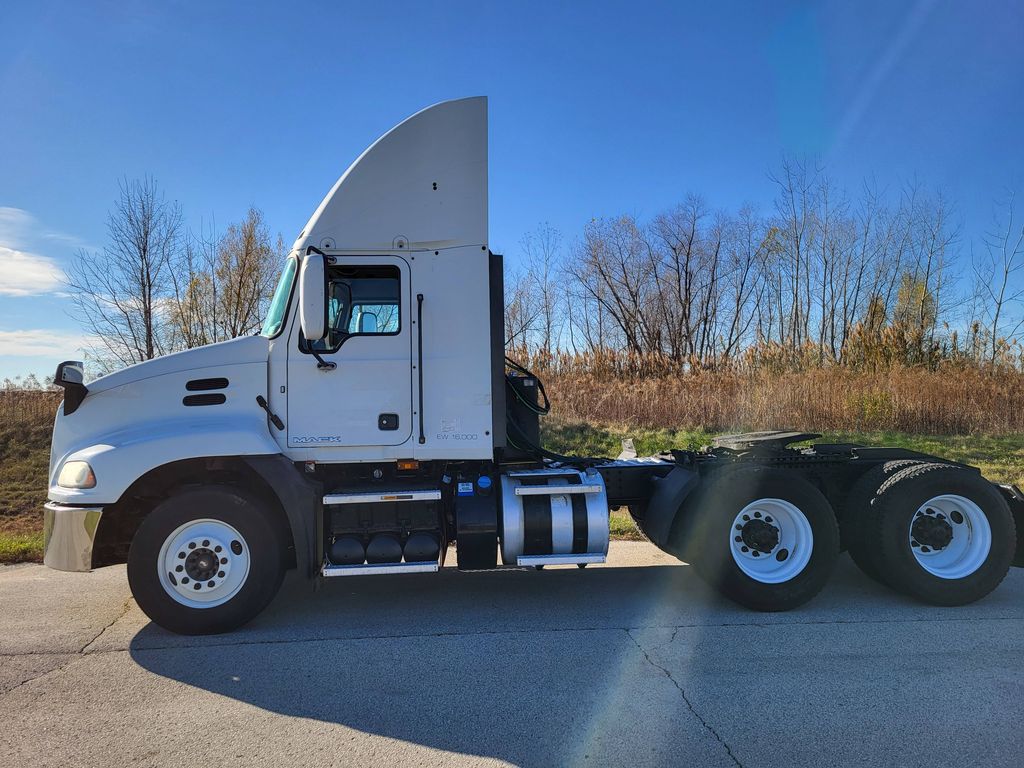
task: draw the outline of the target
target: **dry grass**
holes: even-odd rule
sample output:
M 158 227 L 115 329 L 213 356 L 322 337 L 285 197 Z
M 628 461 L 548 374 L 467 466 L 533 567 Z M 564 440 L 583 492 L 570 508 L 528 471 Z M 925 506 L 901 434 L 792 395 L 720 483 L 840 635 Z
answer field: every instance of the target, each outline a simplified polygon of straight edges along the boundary
M 54 416 L 62 393 L 23 391 L 0 391 L 0 562 L 40 561 L 42 557 L 42 504 L 46 501 L 50 438 Z
M 724 373 L 683 374 L 653 378 L 608 378 L 582 373 L 549 376 L 545 382 L 554 405 L 553 413 L 563 420 L 654 428 L 720 431 L 790 428 L 811 431 L 896 431 L 905 433 L 939 435 L 976 434 L 1002 435 L 1024 433 L 1024 374 L 1009 372 L 991 374 L 969 369 L 930 371 L 898 368 L 883 374 L 854 373 L 837 368 L 794 373 L 740 375 Z

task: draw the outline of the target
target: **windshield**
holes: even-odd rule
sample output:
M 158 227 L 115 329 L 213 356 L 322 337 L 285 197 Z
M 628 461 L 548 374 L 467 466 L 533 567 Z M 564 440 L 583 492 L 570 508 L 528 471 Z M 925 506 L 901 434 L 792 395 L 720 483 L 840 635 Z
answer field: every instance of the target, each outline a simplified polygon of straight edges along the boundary
M 271 339 L 279 333 L 284 322 L 294 279 L 297 269 L 297 258 L 291 257 L 287 261 L 271 300 L 265 320 L 260 334 Z

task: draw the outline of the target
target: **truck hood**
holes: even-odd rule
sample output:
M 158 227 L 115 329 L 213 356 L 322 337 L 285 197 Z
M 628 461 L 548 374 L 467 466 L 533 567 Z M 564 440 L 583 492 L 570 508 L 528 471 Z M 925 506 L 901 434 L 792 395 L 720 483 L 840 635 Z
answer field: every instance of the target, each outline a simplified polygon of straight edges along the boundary
M 247 336 L 233 339 L 168 355 L 140 363 L 100 378 L 88 384 L 90 395 L 157 376 L 220 365 L 230 365 L 250 363 L 266 363 L 269 352 L 269 340 L 261 336 Z
M 266 414 L 257 403 L 257 397 L 267 397 L 267 363 L 270 341 L 263 337 L 246 337 L 170 355 L 139 364 L 87 384 L 89 391 L 79 408 L 69 415 L 58 409 L 51 442 L 50 499 L 61 503 L 82 504 L 108 504 L 116 501 L 132 482 L 154 467 L 180 460 L 199 457 L 277 454 L 281 451 L 270 433 Z M 56 486 L 56 474 L 63 462 L 72 457 L 89 462 L 97 476 L 97 485 L 90 489 L 67 489 Z M 196 378 L 216 381 L 215 391 L 194 390 L 188 385 Z M 191 397 L 211 397 L 215 402 L 188 402 Z

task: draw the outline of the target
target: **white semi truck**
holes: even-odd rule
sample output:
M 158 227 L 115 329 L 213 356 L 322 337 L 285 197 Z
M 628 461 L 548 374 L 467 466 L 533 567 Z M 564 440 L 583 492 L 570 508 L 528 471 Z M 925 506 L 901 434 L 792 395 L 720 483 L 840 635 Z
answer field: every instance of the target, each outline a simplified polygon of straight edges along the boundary
M 61 363 L 55 381 L 66 389 L 54 426 L 45 521 L 45 564 L 56 569 L 81 571 L 125 561 L 133 596 L 152 621 L 178 633 L 226 632 L 253 618 L 272 600 L 288 568 L 310 579 L 437 572 L 453 543 L 461 570 L 515 567 L 601 563 L 608 552 L 610 508 L 628 507 L 641 531 L 657 546 L 685 560 L 727 597 L 756 610 L 785 610 L 802 604 L 821 590 L 843 546 L 872 578 L 928 602 L 955 606 L 986 596 L 1021 559 L 1024 501 L 1016 487 L 993 485 L 971 467 L 903 450 L 840 444 L 788 447 L 818 436 L 796 433 L 732 435 L 701 451 L 671 450 L 654 457 L 607 459 L 559 456 L 540 449 L 538 418 L 547 408 L 542 383 L 504 356 L 502 260 L 488 249 L 487 100 L 471 98 L 437 104 L 410 117 L 378 140 L 351 165 L 316 209 L 289 253 L 261 333 L 148 361 L 85 384 L 81 362 Z

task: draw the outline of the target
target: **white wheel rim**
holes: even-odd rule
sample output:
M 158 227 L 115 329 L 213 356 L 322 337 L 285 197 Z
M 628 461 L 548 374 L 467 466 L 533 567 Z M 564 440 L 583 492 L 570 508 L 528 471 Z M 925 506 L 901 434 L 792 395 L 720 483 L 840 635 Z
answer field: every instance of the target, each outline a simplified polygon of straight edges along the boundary
M 751 502 L 736 515 L 729 533 L 732 557 L 743 573 L 761 583 L 775 584 L 789 581 L 801 573 L 809 562 L 813 548 L 813 534 L 811 526 L 803 512 L 791 502 L 774 498 L 763 498 Z
M 194 608 L 210 608 L 221 605 L 236 595 L 246 581 L 250 566 L 249 548 L 244 538 L 233 526 L 215 519 L 198 519 L 180 526 L 165 539 L 158 557 L 157 566 L 160 583 L 169 596 L 183 605 Z
M 920 506 L 912 518 L 908 534 L 911 550 L 918 564 L 929 573 L 940 578 L 952 580 L 964 578 L 976 572 L 986 561 L 991 549 L 992 539 L 991 528 L 987 517 L 978 505 L 966 497 L 950 494 L 933 497 Z

